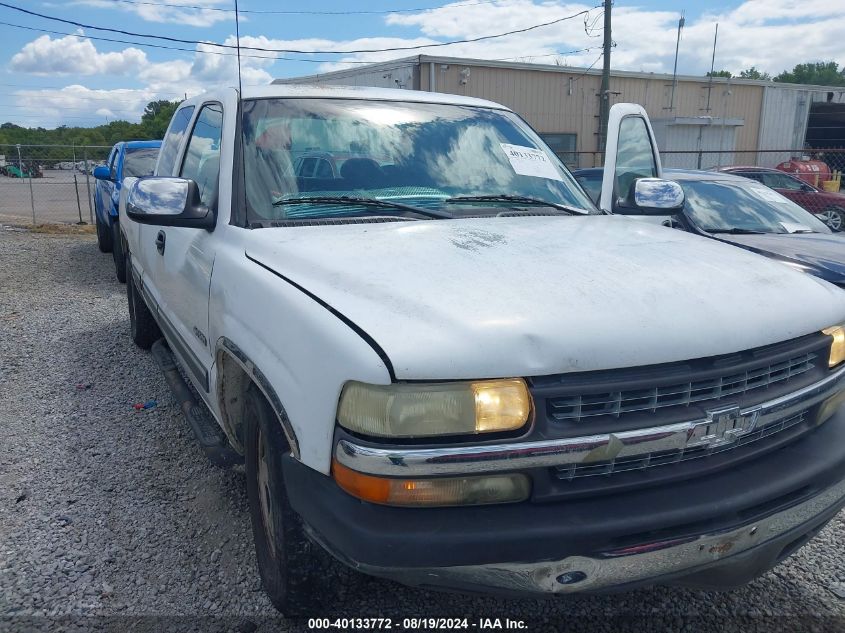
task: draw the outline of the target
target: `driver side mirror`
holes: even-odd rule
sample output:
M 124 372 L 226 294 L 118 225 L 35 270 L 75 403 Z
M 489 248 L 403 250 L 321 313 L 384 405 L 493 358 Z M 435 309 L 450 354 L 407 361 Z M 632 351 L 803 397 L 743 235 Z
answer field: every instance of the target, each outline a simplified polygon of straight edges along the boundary
M 615 206 L 614 212 L 634 212 L 646 215 L 665 215 L 677 213 L 683 208 L 685 201 L 684 191 L 678 183 L 658 178 L 638 178 L 632 183 L 628 196 L 618 201 Z
M 112 180 L 112 176 L 109 167 L 105 165 L 99 165 L 93 169 L 92 174 L 95 179 L 100 180 Z
M 199 189 L 196 182 L 192 180 L 173 177 L 154 177 L 137 178 L 132 185 L 126 201 L 126 213 L 129 218 L 139 223 L 160 226 L 186 227 L 213 230 L 216 220 L 215 215 L 201 200 Z

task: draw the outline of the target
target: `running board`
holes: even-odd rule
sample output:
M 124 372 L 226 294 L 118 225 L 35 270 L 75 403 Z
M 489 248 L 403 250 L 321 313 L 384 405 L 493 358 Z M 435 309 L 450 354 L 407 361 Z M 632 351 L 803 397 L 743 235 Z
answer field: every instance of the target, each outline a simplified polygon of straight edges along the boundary
M 170 389 L 202 449 L 211 462 L 218 466 L 229 467 L 243 462 L 243 458 L 229 444 L 228 439 L 203 403 L 196 400 L 191 390 L 180 373 L 173 356 L 165 341 L 162 337 L 152 345 L 151 352 L 164 375 Z

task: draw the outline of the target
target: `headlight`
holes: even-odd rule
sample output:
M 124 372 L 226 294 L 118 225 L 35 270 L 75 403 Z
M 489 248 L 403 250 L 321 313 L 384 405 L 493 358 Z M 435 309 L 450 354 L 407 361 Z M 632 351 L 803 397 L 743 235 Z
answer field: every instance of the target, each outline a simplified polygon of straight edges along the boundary
M 348 430 L 372 436 L 389 437 L 417 437 L 470 434 L 516 430 L 525 425 L 530 415 L 531 399 L 525 382 L 521 379 L 462 382 L 411 384 L 373 385 L 352 381 L 345 385 L 340 398 L 337 417 L 339 424 Z
M 823 333 L 833 338 L 830 351 L 828 366 L 832 368 L 845 361 L 845 324 L 824 329 Z

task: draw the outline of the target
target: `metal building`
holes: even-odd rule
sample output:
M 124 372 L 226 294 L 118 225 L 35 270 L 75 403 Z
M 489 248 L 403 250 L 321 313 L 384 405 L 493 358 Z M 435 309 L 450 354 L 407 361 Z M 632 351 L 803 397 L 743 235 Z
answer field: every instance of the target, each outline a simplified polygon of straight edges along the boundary
M 679 76 L 639 72 L 613 71 L 610 80 L 611 103 L 623 101 L 642 104 L 649 114 L 667 166 L 707 168 L 718 164 L 747 163 L 771 166 L 802 152 L 806 147 L 845 147 L 845 88 L 775 83 L 769 81 Z M 278 79 L 273 83 L 303 83 L 387 87 L 450 93 L 488 99 L 506 105 L 525 118 L 567 164 L 578 167 L 598 165 L 598 105 L 602 70 L 558 66 L 420 55 L 351 69 L 301 77 Z

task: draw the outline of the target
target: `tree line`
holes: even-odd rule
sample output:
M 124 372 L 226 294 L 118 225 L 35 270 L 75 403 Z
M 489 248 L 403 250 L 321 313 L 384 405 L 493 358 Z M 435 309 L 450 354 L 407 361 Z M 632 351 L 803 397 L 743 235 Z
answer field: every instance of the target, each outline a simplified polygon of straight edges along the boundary
M 826 86 L 845 86 L 845 67 L 840 69 L 837 62 L 830 61 L 828 62 L 813 62 L 798 64 L 790 71 L 786 70 L 774 76 L 759 70 L 753 66 L 734 76 L 729 70 L 723 70 L 708 72 L 706 76 L 759 80 L 787 83 L 806 84 Z
M 134 140 L 151 140 L 163 138 L 170 120 L 180 102 L 176 101 L 159 100 L 150 102 L 146 105 L 139 123 L 118 120 L 94 127 L 60 126 L 54 129 L 24 127 L 8 122 L 0 124 L 0 154 L 6 153 L 7 159 L 16 157 L 15 149 L 1 145 L 65 145 L 70 147 L 42 147 L 32 148 L 22 147 L 23 161 L 36 160 L 40 163 L 55 161 L 69 161 L 74 155 L 77 161 L 84 159 L 101 160 L 106 158 L 112 145 L 119 141 Z M 108 148 L 75 152 L 72 146 L 89 146 L 102 145 Z

